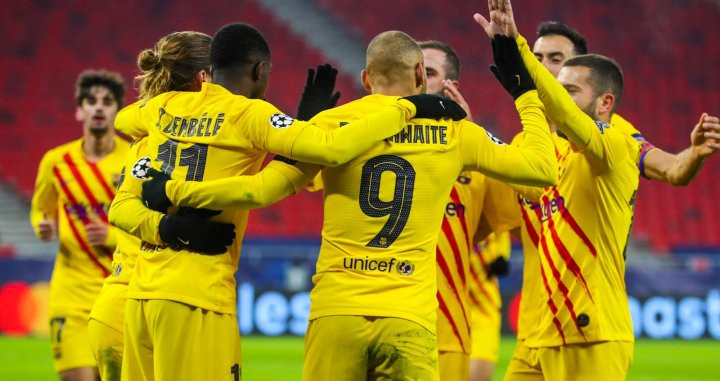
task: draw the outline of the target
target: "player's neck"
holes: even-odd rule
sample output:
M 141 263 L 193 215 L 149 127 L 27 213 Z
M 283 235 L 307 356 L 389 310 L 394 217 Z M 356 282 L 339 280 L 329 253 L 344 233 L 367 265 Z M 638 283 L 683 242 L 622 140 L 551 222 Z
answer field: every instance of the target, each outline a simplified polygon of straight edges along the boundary
M 420 94 L 419 93 L 418 89 L 413 87 L 400 84 L 392 84 L 394 85 L 376 86 L 372 87 L 372 94 L 379 94 L 391 96 L 398 96 L 403 97 Z
M 91 133 L 87 133 L 84 137 L 83 142 L 83 150 L 88 160 L 92 162 L 99 161 L 113 150 L 115 145 L 114 138 L 114 134 L 110 133 L 106 133 L 100 136 L 97 136 Z

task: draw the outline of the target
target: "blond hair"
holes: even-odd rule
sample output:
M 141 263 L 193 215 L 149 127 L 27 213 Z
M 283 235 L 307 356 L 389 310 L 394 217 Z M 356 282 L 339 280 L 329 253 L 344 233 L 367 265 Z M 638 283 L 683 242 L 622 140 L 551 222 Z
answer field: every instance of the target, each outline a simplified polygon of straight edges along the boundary
M 182 91 L 189 90 L 195 76 L 201 70 L 209 71 L 210 63 L 209 59 L 210 47 L 212 41 L 211 37 L 203 33 L 191 31 L 173 32 L 160 39 L 152 49 L 146 49 L 139 54 L 137 63 L 141 73 L 135 78 L 139 93 L 139 98 L 146 100 L 167 91 Z
M 368 46 L 366 54 L 366 69 L 370 80 L 383 86 L 391 85 L 400 82 L 414 80 L 414 69 L 416 64 L 424 61 L 424 57 L 421 49 L 417 42 L 404 32 L 398 31 L 387 31 L 378 35 L 372 40 Z

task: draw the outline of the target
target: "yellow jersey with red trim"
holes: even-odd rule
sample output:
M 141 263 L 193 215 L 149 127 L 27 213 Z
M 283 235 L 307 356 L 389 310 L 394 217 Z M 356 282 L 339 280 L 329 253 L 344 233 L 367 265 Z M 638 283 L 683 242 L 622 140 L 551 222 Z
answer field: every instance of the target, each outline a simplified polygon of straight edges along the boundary
M 325 217 L 322 234 L 322 242 L 312 289 L 310 319 L 336 315 L 354 315 L 404 318 L 416 322 L 432 332 L 436 331 L 437 300 L 436 249 L 439 232 L 443 223 L 443 209 L 459 174 L 465 170 L 476 170 L 501 179 L 532 185 L 554 183 L 554 173 L 546 171 L 548 165 L 555 165 L 549 131 L 539 103 L 535 92 L 531 91 L 518 98 L 516 104 L 529 137 L 523 148 L 506 145 L 480 127 L 468 121 L 413 119 L 404 130 L 344 165 L 322 169 Z M 335 129 L 387 103 L 391 97 L 375 94 L 319 114 L 310 121 L 329 129 Z
M 437 327 L 438 349 L 443 352 L 452 352 L 471 353 L 470 331 L 470 323 L 471 313 L 468 301 L 469 289 L 472 280 L 470 274 L 471 251 L 474 245 L 474 238 L 482 214 L 485 194 L 485 176 L 476 172 L 465 172 L 460 175 L 452 188 L 444 210 L 436 251 L 437 273 L 437 299 L 439 308 L 437 312 Z
M 526 276 L 523 281 L 530 281 L 523 291 L 521 304 L 522 314 L 537 307 L 535 314 L 526 314 L 521 319 L 527 336 L 526 346 L 533 347 L 604 341 L 630 341 L 634 339 L 624 280 L 625 268 L 625 251 L 632 224 L 633 210 L 638 184 L 638 173 L 634 156 L 627 154 L 625 159 L 616 161 L 610 171 L 598 173 L 592 162 L 581 152 L 574 152 L 570 144 L 557 143 L 560 180 L 557 186 L 547 188 L 536 203 L 520 197 L 526 234 L 530 245 L 525 249 L 526 271 L 535 273 L 534 282 Z M 633 143 L 620 131 L 603 123 L 603 138 L 610 140 L 611 146 L 626 145 L 629 152 Z
M 502 304 L 498 280 L 496 276 L 491 276 L 488 271 L 490 264 L 500 257 L 509 259 L 511 247 L 510 234 L 506 231 L 502 232 L 492 233 L 484 240 L 476 245 L 470 258 L 470 268 L 471 278 L 469 294 L 471 314 L 477 314 L 488 319 L 496 315 L 499 315 Z
M 33 195 L 30 218 L 36 233 L 41 220 L 47 218 L 56 220 L 59 243 L 59 251 L 56 259 L 50 286 L 50 311 L 61 309 L 80 309 L 89 311 L 102 285 L 103 279 L 110 274 L 112 257 L 117 240 L 126 233 L 116 231 L 112 226 L 108 226 L 108 236 L 103 246 L 92 246 L 88 241 L 85 226 L 94 221 L 108 222 L 108 210 L 115 195 L 115 187 L 120 179 L 122 163 L 129 149 L 129 143 L 115 136 L 113 150 L 96 163 L 88 161 L 83 149 L 83 138 L 65 144 L 48 151 L 43 157 L 40 164 Z
M 134 270 L 135 262 L 142 248 L 149 246 L 133 235 L 121 231 L 118 235 L 117 243 L 113 257 L 110 275 L 105 278 L 103 286 L 92 308 L 90 317 L 122 331 L 123 327 L 127 289 Z M 125 163 L 122 170 L 118 188 L 132 187 L 136 193 L 141 191 L 141 181 L 133 177 L 131 173 L 133 167 L 139 158 L 148 156 L 150 152 L 146 151 L 147 139 L 142 139 L 131 144 L 130 150 L 125 159 Z

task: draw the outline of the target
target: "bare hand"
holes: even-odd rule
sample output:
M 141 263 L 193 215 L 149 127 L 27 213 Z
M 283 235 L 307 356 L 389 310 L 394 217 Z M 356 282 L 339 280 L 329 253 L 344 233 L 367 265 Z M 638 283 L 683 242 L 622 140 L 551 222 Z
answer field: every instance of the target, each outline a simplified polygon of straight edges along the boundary
M 692 149 L 696 155 L 702 158 L 708 157 L 720 150 L 720 119 L 716 117 L 710 116 L 706 113 L 703 113 L 698 122 L 691 133 L 691 143 Z
M 56 223 L 54 219 L 49 219 L 45 214 L 43 220 L 41 220 L 38 225 L 38 230 L 40 237 L 41 241 L 53 241 L 56 237 Z
M 474 20 L 480 25 L 481 25 L 490 39 L 497 34 L 516 38 L 519 33 L 515 21 L 510 0 L 488 0 L 489 21 L 479 13 L 474 14 Z
M 87 235 L 88 241 L 92 246 L 101 246 L 105 244 L 108 233 L 108 225 L 100 221 L 94 220 L 89 223 L 85 226 Z
M 455 101 L 464 109 L 467 114 L 466 120 L 472 121 L 472 118 L 469 106 L 461 94 L 451 81 L 446 79 L 443 82 L 444 91 L 443 89 L 443 95 Z

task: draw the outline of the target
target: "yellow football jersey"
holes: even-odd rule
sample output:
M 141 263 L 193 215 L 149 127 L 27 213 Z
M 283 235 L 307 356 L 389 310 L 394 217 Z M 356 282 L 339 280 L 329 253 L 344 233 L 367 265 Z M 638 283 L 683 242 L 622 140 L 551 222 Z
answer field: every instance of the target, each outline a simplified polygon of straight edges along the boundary
M 148 246 L 135 236 L 122 232 L 118 236 L 117 243 L 113 257 L 110 275 L 105 278 L 103 286 L 92 309 L 90 317 L 106 324 L 122 332 L 127 289 L 132 275 L 136 260 L 142 248 Z M 147 139 L 143 139 L 132 144 L 129 152 L 125 159 L 125 164 L 122 169 L 120 180 L 119 189 L 131 189 L 136 193 L 141 192 L 141 181 L 132 177 L 131 170 L 139 157 L 149 156 L 147 149 Z M 161 213 L 151 212 L 160 217 Z
M 470 258 L 470 271 L 471 275 L 470 290 L 471 312 L 486 316 L 499 314 L 502 302 L 497 278 L 488 274 L 488 266 L 499 257 L 509 258 L 511 246 L 509 233 L 507 231 L 491 234 L 477 246 Z
M 477 170 L 500 179 L 534 185 L 544 185 L 555 182 L 555 174 L 546 169 L 555 164 L 548 127 L 542 112 L 542 108 L 534 91 L 521 96 L 516 103 L 529 136 L 524 149 L 503 144 L 482 128 L 468 121 L 460 121 L 415 119 L 401 132 L 344 165 L 322 169 L 325 214 L 321 246 L 311 298 L 310 319 L 335 315 L 352 315 L 398 317 L 414 321 L 435 333 L 438 304 L 436 294 L 436 245 L 443 218 L 442 212 L 458 175 L 464 170 Z M 371 95 L 317 115 L 311 121 L 329 129 L 336 129 L 392 100 L 391 96 Z
M 485 176 L 476 172 L 465 172 L 458 177 L 446 202 L 436 249 L 437 273 L 437 296 L 439 308 L 437 315 L 437 331 L 438 347 L 439 351 L 470 353 L 471 349 L 470 334 L 470 306 L 468 302 L 469 288 L 472 282 L 470 271 L 471 251 L 474 245 L 474 238 L 483 210 L 483 202 L 485 195 Z
M 341 133 L 328 133 L 307 122 L 297 121 L 283 114 L 269 103 L 233 94 L 221 86 L 205 83 L 200 92 L 167 92 L 144 102 L 138 102 L 121 110 L 116 119 L 116 129 L 136 138 L 146 135 L 153 165 L 173 178 L 189 181 L 204 181 L 257 173 L 268 151 L 325 164 L 341 162 L 349 155 L 356 155 L 367 147 L 399 130 L 415 111 L 410 102 L 394 100 L 388 106 L 351 126 Z M 247 211 L 234 209 L 225 211 L 213 220 L 235 223 L 236 239 L 226 254 L 209 256 L 183 251 L 177 252 L 163 246 L 148 246 L 143 249 L 136 263 L 135 274 L 128 291 L 128 297 L 138 299 L 164 299 L 177 301 L 221 313 L 235 313 L 235 278 L 241 244 L 247 222 Z M 160 218 L 143 207 L 137 191 L 121 189 L 111 211 L 111 220 L 118 226 L 151 244 L 161 244 L 157 231 Z M 370 121 L 381 124 L 386 130 L 370 125 Z
M 533 347 L 611 340 L 630 341 L 634 339 L 624 280 L 626 247 L 632 225 L 633 211 L 638 184 L 638 162 L 640 147 L 635 140 L 620 129 L 606 123 L 594 121 L 575 105 L 573 100 L 557 81 L 536 59 L 524 39 L 520 35 L 518 45 L 524 62 L 535 82 L 548 115 L 574 144 L 564 143 L 556 139 L 559 181 L 556 186 L 546 188 L 537 202 L 521 197 L 522 211 L 528 237 L 532 245 L 524 250 L 527 258 L 537 255 L 537 266 L 533 271 L 531 259 L 526 270 L 539 272 L 540 282 L 524 285 L 522 309 L 537 307 L 537 317 L 527 335 L 526 346 Z
M 113 150 L 97 163 L 88 161 L 82 148 L 83 140 L 81 139 L 62 145 L 47 152 L 40 163 L 31 210 L 31 221 L 37 233 L 38 223 L 45 218 L 55 218 L 58 223 L 59 252 L 54 267 L 50 290 L 50 309 L 77 308 L 89 311 L 102 285 L 103 279 L 110 273 L 112 256 L 119 235 L 125 234 L 117 231 L 112 227 L 108 227 L 108 237 L 104 246 L 91 246 L 87 239 L 85 225 L 96 220 L 108 223 L 108 209 L 115 195 L 115 187 L 120 178 L 122 162 L 129 149 L 129 144 L 116 136 Z
M 479 273 L 478 256 L 474 250 L 478 228 L 483 215 L 492 231 L 504 232 L 509 227 L 498 218 L 496 195 L 498 189 L 494 184 L 502 184 L 476 172 L 465 172 L 459 176 L 452 189 L 445 208 L 436 250 L 437 272 L 437 297 L 439 306 L 437 322 L 438 347 L 440 351 L 471 353 L 472 346 L 470 341 L 471 313 L 475 303 L 499 305 L 499 294 L 488 302 L 485 295 L 478 294 L 478 287 L 482 287 L 485 282 L 493 282 L 485 273 L 484 267 Z

